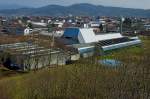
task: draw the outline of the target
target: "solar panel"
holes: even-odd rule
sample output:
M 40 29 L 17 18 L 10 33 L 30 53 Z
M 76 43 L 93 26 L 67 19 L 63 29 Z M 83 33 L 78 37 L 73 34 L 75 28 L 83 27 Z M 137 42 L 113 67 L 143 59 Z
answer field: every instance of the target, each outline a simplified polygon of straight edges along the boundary
M 122 37 L 122 38 L 113 39 L 100 41 L 99 42 L 98 44 L 102 45 L 100 46 L 105 46 L 115 44 L 121 43 L 129 41 L 130 41 L 132 40 L 126 37 Z

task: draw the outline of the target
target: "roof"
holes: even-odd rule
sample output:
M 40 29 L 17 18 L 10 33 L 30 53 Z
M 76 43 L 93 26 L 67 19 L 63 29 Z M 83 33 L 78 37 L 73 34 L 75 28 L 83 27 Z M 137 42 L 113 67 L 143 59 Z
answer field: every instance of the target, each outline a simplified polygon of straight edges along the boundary
M 67 37 L 71 37 L 75 39 L 78 37 L 79 32 L 79 28 L 66 28 L 64 32 L 64 35 L 62 36 Z
M 125 42 L 118 43 L 110 45 L 104 46 L 102 46 L 102 49 L 105 51 L 111 50 L 119 48 L 127 47 L 128 46 L 137 45 L 141 44 L 141 40 L 139 39 L 135 40 L 133 40 Z
M 124 37 L 119 33 L 101 33 L 97 35 L 98 34 L 95 34 L 92 28 L 84 28 L 79 30 L 81 31 L 78 33 L 82 33 L 80 34 L 79 35 L 79 39 L 80 43 L 89 43 L 96 42 L 104 40 L 108 40 L 113 39 L 120 38 Z
M 32 55 L 36 56 L 41 55 L 45 55 L 57 53 L 61 52 L 61 49 L 57 48 L 58 49 L 50 48 L 44 48 L 44 47 L 33 44 L 30 44 L 26 42 L 20 42 L 22 43 L 18 43 L 8 44 L 0 45 L 0 50 L 3 50 L 4 52 L 8 52 L 12 55 L 23 55 L 34 56 Z
M 67 38 L 71 39 L 69 38 L 76 40 L 78 40 L 80 44 L 84 43 L 88 43 L 99 42 L 99 41 L 113 39 L 120 38 L 124 37 L 119 33 L 103 33 L 95 34 L 95 31 L 94 33 L 93 28 L 69 28 L 65 29 L 65 31 L 63 37 Z
M 92 47 L 96 46 L 95 45 L 94 43 L 86 43 L 84 44 L 75 44 L 71 45 L 75 48 L 79 48 L 77 49 L 81 48 Z
M 80 33 L 78 37 L 79 37 L 80 44 L 81 43 L 87 43 L 96 42 L 98 40 L 95 39 L 95 35 L 92 28 L 82 28 L 84 29 L 80 29 Z

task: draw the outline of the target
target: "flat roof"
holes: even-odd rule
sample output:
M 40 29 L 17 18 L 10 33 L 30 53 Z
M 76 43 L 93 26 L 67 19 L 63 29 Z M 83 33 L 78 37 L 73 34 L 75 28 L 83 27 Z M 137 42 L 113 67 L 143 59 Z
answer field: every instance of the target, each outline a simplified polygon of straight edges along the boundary
M 81 48 L 85 47 L 94 46 L 95 43 L 85 43 L 83 44 L 74 44 L 70 46 L 73 46 L 75 48 Z
M 62 51 L 58 48 L 53 49 L 55 48 L 44 48 L 44 47 L 33 44 L 28 43 L 26 42 L 22 42 L 24 43 L 20 43 L 8 44 L 0 45 L 1 48 L 3 48 L 4 52 L 7 52 L 13 55 L 28 55 L 32 56 L 43 55 L 54 53 L 58 53 Z

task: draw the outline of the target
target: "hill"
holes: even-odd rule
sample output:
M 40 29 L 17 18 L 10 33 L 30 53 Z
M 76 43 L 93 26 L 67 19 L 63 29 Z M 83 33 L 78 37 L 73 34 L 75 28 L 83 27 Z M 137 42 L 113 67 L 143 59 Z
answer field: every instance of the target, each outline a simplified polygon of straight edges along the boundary
M 115 7 L 110 7 L 98 5 L 86 4 L 82 3 L 84 4 L 76 4 L 69 6 L 52 5 L 44 6 L 45 7 L 33 8 L 24 8 L 14 9 L 0 10 L 0 15 L 8 16 L 13 15 L 25 15 L 42 16 L 64 16 L 70 14 L 74 15 L 78 15 L 95 16 L 122 16 L 120 15 L 125 16 L 129 16 L 133 17 L 131 16 L 144 17 L 149 17 L 150 15 L 150 10 L 138 9 L 125 8 Z

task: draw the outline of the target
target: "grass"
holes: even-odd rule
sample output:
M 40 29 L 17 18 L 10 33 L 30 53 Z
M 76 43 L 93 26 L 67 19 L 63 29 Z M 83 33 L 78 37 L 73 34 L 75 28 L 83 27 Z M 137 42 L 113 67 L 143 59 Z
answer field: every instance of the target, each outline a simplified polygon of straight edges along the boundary
M 17 71 L 10 70 L 2 66 L 0 66 L 0 79 L 4 79 L 3 78 L 16 76 L 18 74 L 20 73 L 15 72 Z
M 4 78 L 0 80 L 0 99 L 150 99 L 150 94 L 149 92 L 150 88 L 149 83 L 150 71 L 150 54 L 149 49 L 150 51 L 150 41 L 149 37 L 141 37 L 143 43 L 142 47 L 132 47 L 118 50 L 110 53 L 105 56 L 91 57 L 86 59 L 82 59 L 71 65 L 61 66 L 54 68 L 43 69 L 36 72 L 32 72 L 21 75 L 12 75 L 14 76 Z M 120 67 L 115 68 L 111 68 L 98 64 L 97 61 L 104 58 L 108 59 L 114 59 L 121 60 L 124 64 Z M 0 73 L 4 73 L 3 69 Z

